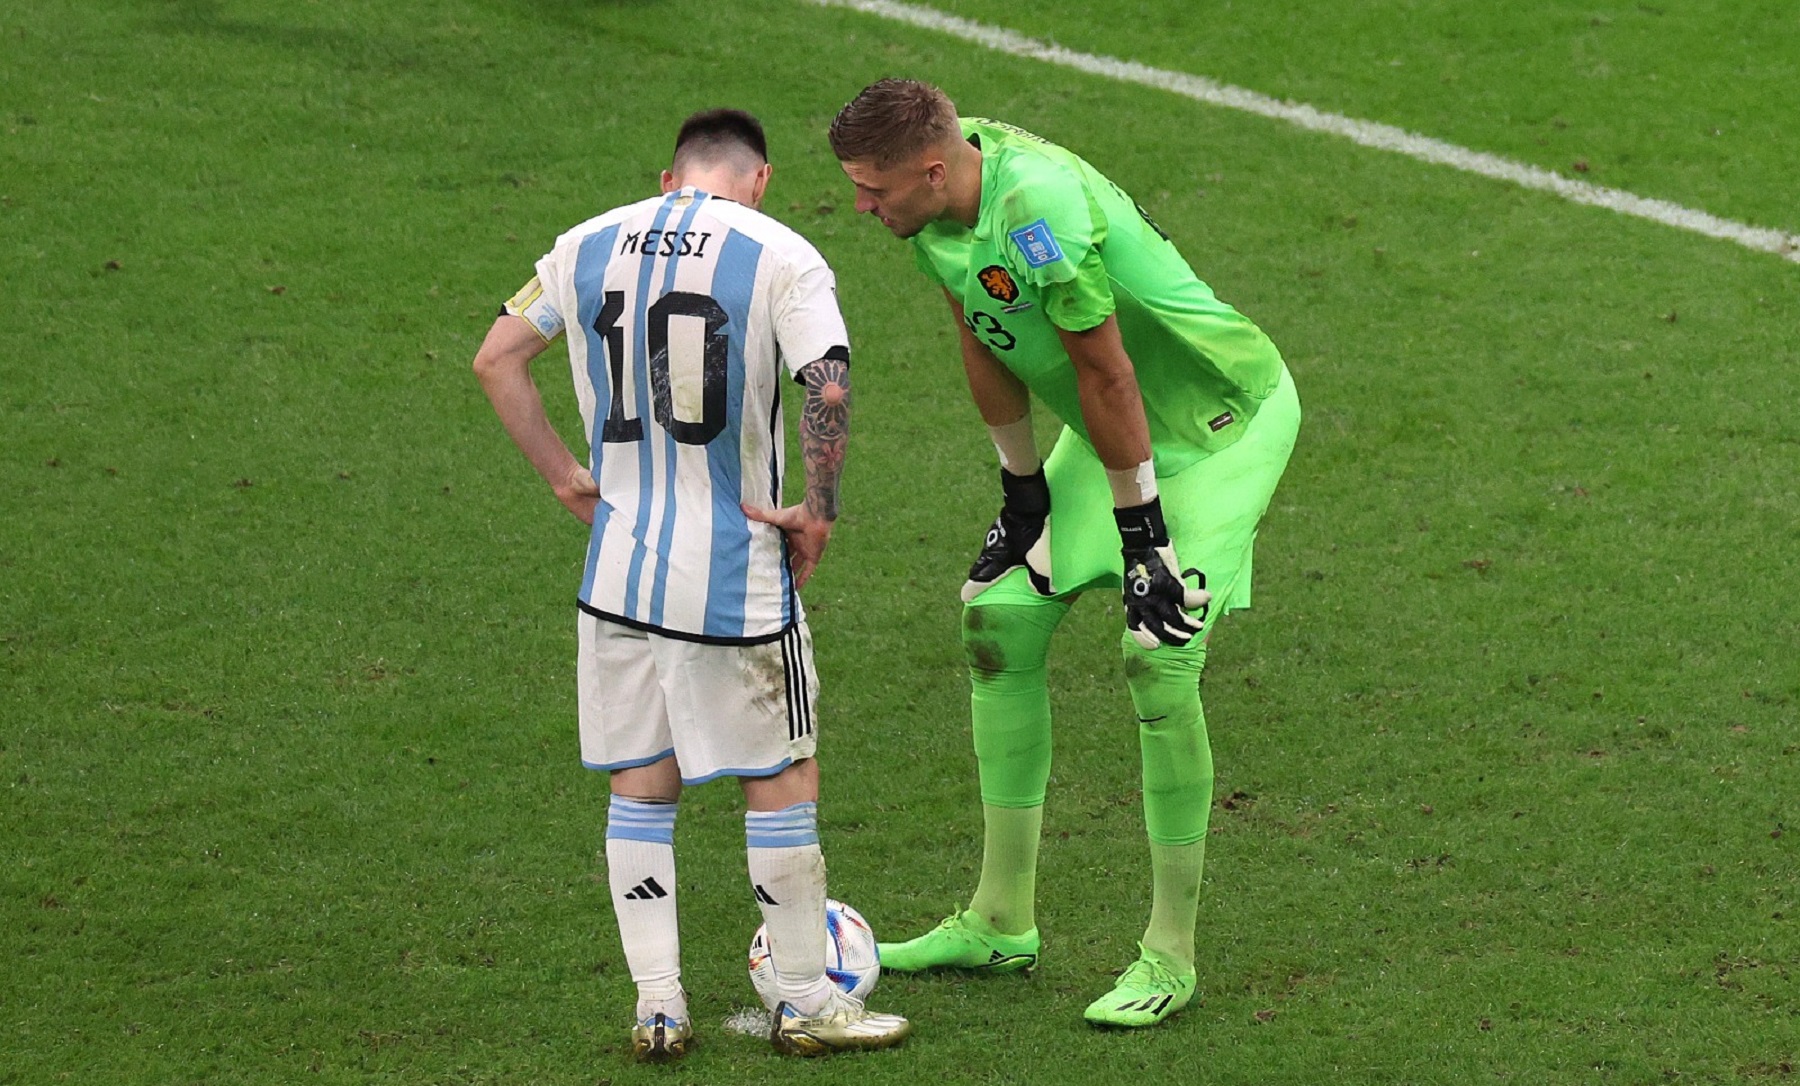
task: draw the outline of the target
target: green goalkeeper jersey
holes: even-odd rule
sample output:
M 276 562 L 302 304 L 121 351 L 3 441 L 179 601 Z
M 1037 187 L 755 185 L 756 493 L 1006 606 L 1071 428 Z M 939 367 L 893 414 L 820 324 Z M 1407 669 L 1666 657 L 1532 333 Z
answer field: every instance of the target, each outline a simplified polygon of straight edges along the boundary
M 1251 321 L 1215 297 L 1153 221 L 1122 190 L 1074 153 L 1016 127 L 981 118 L 962 118 L 963 133 L 983 154 L 981 205 L 973 229 L 948 221 L 931 222 L 912 239 L 918 266 L 962 304 L 969 330 L 1069 427 L 1086 439 L 1074 368 L 1055 330 L 1087 331 L 1114 313 L 1141 389 L 1158 475 L 1170 475 L 1235 442 L 1280 380 L 1284 365 L 1273 343 Z

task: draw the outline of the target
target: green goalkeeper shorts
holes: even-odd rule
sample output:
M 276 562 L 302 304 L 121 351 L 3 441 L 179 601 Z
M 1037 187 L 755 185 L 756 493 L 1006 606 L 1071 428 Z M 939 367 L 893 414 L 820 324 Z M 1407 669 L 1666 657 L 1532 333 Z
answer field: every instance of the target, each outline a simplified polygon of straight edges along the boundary
M 1163 512 L 1181 568 L 1199 568 L 1214 599 L 1207 626 L 1221 613 L 1250 605 L 1252 558 L 1257 529 L 1293 450 L 1302 413 L 1292 378 L 1286 372 L 1238 442 L 1156 482 Z M 1122 584 L 1121 542 L 1113 515 L 1113 498 L 1103 465 L 1090 444 L 1065 428 L 1044 466 L 1052 498 L 1048 524 L 1051 585 L 1058 596 Z M 979 597 L 978 604 L 1026 602 L 1037 597 L 1021 571 L 1015 571 Z

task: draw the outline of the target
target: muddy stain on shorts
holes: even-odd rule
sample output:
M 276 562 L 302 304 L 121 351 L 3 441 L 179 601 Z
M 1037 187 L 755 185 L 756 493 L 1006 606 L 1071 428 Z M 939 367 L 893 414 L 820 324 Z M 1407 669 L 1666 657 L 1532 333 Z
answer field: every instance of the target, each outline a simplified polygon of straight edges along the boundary
M 751 702 L 755 708 L 773 715 L 785 716 L 788 710 L 787 671 L 782 643 L 778 641 L 742 647 L 739 657 L 739 661 Z

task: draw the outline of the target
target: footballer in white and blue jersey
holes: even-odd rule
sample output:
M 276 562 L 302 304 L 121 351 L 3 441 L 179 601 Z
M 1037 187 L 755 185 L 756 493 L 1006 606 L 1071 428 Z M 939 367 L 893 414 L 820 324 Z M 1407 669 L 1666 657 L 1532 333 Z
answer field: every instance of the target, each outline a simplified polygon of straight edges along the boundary
M 576 616 L 578 729 L 582 764 L 608 773 L 607 883 L 637 1001 L 630 1033 L 634 1058 L 658 1063 L 683 1057 L 695 1033 L 682 980 L 674 841 L 677 804 L 684 787 L 733 776 L 744 790 L 747 872 L 768 933 L 776 980 L 770 1041 L 778 1051 L 803 1055 L 892 1046 L 911 1032 L 904 1017 L 874 1013 L 841 992 L 825 971 L 825 867 L 817 833 L 816 682 L 810 633 L 797 595 L 825 554 L 835 520 L 850 423 L 849 344 L 829 268 L 811 244 L 759 211 L 772 170 L 760 121 L 737 109 L 698 112 L 683 122 L 659 196 L 608 211 L 561 235 L 524 288 L 506 303 L 474 358 L 474 370 L 509 435 L 571 515 L 591 527 Z M 565 338 L 589 449 L 585 465 L 551 424 L 529 367 L 557 338 Z M 805 481 L 803 501 L 782 506 L 785 435 L 781 391 L 790 376 L 799 383 L 798 431 Z
M 599 215 L 564 234 L 537 264 L 537 276 L 506 305 L 549 341 L 566 332 L 574 382 L 591 449 L 591 472 L 600 492 L 579 598 L 581 608 L 597 617 L 674 638 L 725 644 L 751 644 L 778 639 L 803 616 L 785 557 L 781 531 L 745 517 L 739 503 L 780 504 L 784 460 L 783 420 L 778 381 L 819 358 L 848 358 L 848 335 L 836 302 L 834 276 L 818 252 L 793 230 L 749 207 L 686 187 Z

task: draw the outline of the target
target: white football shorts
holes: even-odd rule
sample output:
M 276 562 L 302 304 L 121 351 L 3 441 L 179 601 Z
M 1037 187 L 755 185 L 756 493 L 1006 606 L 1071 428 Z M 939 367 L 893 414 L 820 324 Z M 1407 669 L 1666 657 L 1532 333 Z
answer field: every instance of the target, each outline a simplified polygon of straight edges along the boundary
M 721 776 L 766 777 L 814 754 L 817 684 L 810 631 L 801 620 L 775 641 L 750 645 L 719 645 L 665 637 L 578 611 L 579 653 L 577 672 L 581 758 L 587 768 L 610 771 L 654 763 L 674 754 L 685 785 L 695 785 Z

